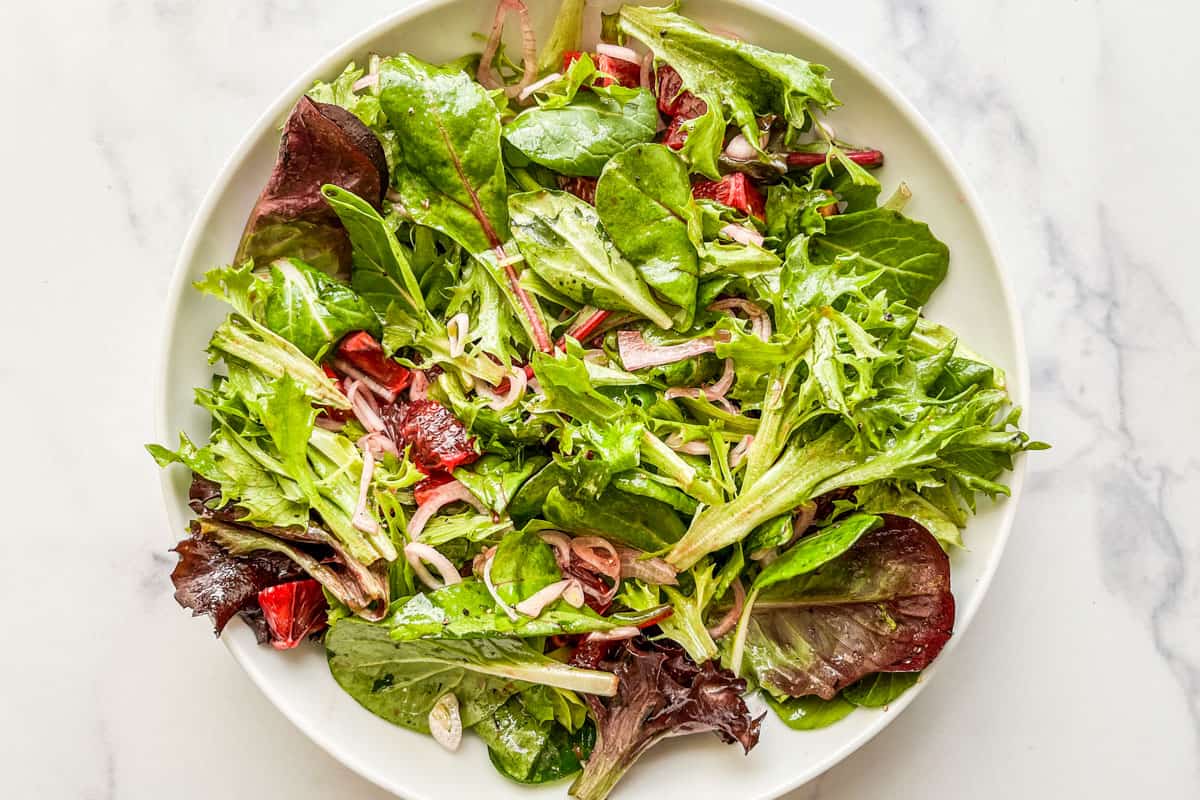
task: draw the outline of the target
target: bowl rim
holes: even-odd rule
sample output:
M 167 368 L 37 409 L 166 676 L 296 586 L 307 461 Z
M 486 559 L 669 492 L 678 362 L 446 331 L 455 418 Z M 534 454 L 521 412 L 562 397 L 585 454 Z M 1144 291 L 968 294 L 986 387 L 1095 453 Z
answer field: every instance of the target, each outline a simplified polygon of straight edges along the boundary
M 206 225 L 222 195 L 259 137 L 276 123 L 317 78 L 343 66 L 370 41 L 396 27 L 457 0 L 417 0 L 411 5 L 377 20 L 326 53 L 286 87 L 246 131 L 219 170 L 195 212 L 176 259 L 164 306 L 155 403 L 155 435 L 159 441 L 170 441 L 174 433 L 167 428 L 168 376 L 178 328 L 175 323 L 188 283 L 189 270 Z M 978 195 L 947 144 L 912 103 L 869 63 L 793 12 L 766 0 L 727 0 L 732 7 L 740 5 L 801 34 L 858 70 L 864 79 L 883 94 L 908 122 L 928 141 L 980 229 L 984 243 L 995 264 L 1003 306 L 1012 334 L 1014 363 L 1007 365 L 1009 374 L 1015 374 L 1016 393 L 1010 399 L 1023 410 L 1023 419 L 1028 421 L 1030 393 L 1028 360 L 1022 322 L 1015 301 L 1015 293 L 993 226 Z M 965 635 L 988 591 L 1008 544 L 1025 479 L 1025 457 L 1018 457 L 1010 474 L 1010 496 L 1002 504 L 993 550 L 979 577 L 970 602 L 958 609 L 955 634 L 932 664 L 924 670 L 920 681 L 895 701 L 869 725 L 830 754 L 806 764 L 759 797 L 776 798 L 818 777 L 869 742 L 918 697 Z M 223 643 L 256 686 L 295 727 L 344 766 L 385 791 L 416 800 L 435 800 L 414 787 L 398 787 L 388 776 L 378 773 L 352 750 L 305 722 L 290 706 L 284 693 L 226 639 Z M 170 519 L 173 502 L 172 481 L 165 470 L 159 476 L 165 512 Z

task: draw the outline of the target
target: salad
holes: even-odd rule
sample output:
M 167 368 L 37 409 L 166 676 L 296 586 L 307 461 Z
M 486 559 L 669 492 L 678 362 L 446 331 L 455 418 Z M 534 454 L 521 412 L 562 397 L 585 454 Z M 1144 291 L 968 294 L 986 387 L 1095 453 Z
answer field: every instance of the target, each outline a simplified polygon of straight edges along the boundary
M 950 560 L 978 498 L 1007 494 L 1002 478 L 1017 452 L 1044 447 L 1020 431 L 1002 371 L 921 311 L 948 271 L 949 249 L 922 223 L 905 216 L 905 185 L 881 202 L 880 151 L 843 142 L 825 116 L 839 104 L 824 67 L 706 30 L 671 8 L 626 6 L 601 20 L 601 42 L 583 47 L 584 0 L 565 0 L 549 38 L 539 48 L 521 0 L 501 0 L 483 51 L 437 66 L 406 53 L 374 57 L 310 88 L 284 123 L 278 161 L 249 218 L 235 258 L 194 285 L 232 307 L 207 347 L 218 374 L 194 395 L 213 421 L 206 441 L 148 447 L 159 463 L 190 469 L 193 519 L 172 575 L 179 604 L 223 627 L 238 616 L 274 649 L 323 646 L 335 681 L 370 712 L 455 750 L 469 730 L 484 740 L 496 770 L 524 784 L 574 777 L 571 796 L 603 799 L 642 753 L 664 737 L 705 732 L 750 751 L 763 721 L 746 703 L 753 691 L 792 729 L 828 726 L 861 707 L 882 707 L 913 685 L 952 635 L 955 613 Z M 505 20 L 520 27 L 521 53 L 503 45 Z

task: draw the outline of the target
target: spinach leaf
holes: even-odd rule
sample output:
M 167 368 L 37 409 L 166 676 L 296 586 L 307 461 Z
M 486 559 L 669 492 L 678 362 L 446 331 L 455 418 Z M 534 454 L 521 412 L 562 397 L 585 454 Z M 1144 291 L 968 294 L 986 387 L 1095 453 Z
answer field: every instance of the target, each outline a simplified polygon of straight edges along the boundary
M 533 162 L 568 176 L 597 177 L 609 159 L 631 146 L 653 140 L 656 132 L 657 116 L 656 98 L 648 90 L 640 89 L 626 102 L 598 92 L 579 93 L 569 104 L 554 108 L 535 106 L 523 112 L 505 126 L 503 133 L 505 141 Z
M 867 514 L 855 514 L 833 524 L 820 532 L 802 539 L 765 567 L 753 583 L 753 591 L 761 591 L 781 582 L 813 571 L 849 550 L 865 534 L 882 526 L 882 518 Z
M 873 708 L 886 707 L 919 681 L 921 672 L 887 672 L 869 676 L 846 688 L 841 692 L 841 697 L 857 706 Z
M 679 73 L 684 87 L 708 103 L 708 116 L 717 118 L 721 122 L 707 122 L 707 128 L 724 130 L 726 118 L 739 128 L 748 141 L 758 142 L 757 116 L 773 114 L 780 116 L 795 130 L 805 126 L 810 105 L 823 110 L 837 105 L 825 67 L 812 64 L 794 56 L 777 53 L 743 42 L 710 33 L 670 8 L 642 7 L 627 5 L 621 8 L 621 30 L 649 47 L 659 61 L 666 62 Z M 721 140 L 705 136 L 715 144 Z M 720 147 L 710 153 L 714 159 Z
M 558 486 L 568 483 L 568 476 L 566 470 L 556 462 L 551 461 L 522 485 L 513 498 L 508 509 L 509 516 L 518 527 L 522 527 L 532 519 L 541 516 L 544 502 L 550 491 Z
M 701 273 L 704 277 L 715 275 L 730 275 L 751 277 L 773 272 L 781 266 L 781 259 L 774 252 L 758 245 L 716 241 L 703 243 L 701 250 L 701 255 L 703 262 Z
M 462 483 L 493 512 L 498 515 L 504 514 L 511 500 L 526 480 L 545 465 L 549 459 L 545 456 L 536 455 L 520 460 L 489 454 L 468 467 L 461 467 L 453 471 L 454 477 Z
M 543 508 L 544 517 L 557 527 L 579 535 L 592 535 L 601 536 L 614 542 L 649 552 L 658 552 L 678 541 L 685 531 L 685 526 L 670 506 L 648 498 L 632 496 L 609 486 L 595 501 L 567 496 L 557 487 L 548 492 Z
M 499 112 L 489 93 L 465 73 L 452 69 L 440 69 L 405 54 L 384 60 L 380 68 L 381 104 L 403 147 L 394 182 L 406 214 L 417 223 L 438 230 L 460 244 L 484 265 L 539 349 L 550 350 L 550 342 L 540 307 L 520 286 L 517 273 L 505 254 L 503 245 L 509 236 L 506 178 L 501 153 Z
M 876 209 L 835 216 L 827 220 L 825 234 L 812 237 L 808 253 L 813 264 L 829 264 L 858 275 L 874 274 L 867 290 L 885 290 L 890 300 L 904 302 L 915 307 L 925 304 L 946 275 L 949 264 L 949 248 L 934 237 L 926 224 L 911 220 L 898 212 L 883 208 Z
M 380 69 L 380 99 L 384 111 L 400 139 L 402 151 L 394 182 L 405 211 L 417 222 L 446 234 L 474 254 L 495 248 L 508 238 L 506 184 L 500 153 L 500 116 L 487 91 L 463 72 L 438 68 L 406 54 L 383 60 Z
M 293 343 L 308 357 L 317 358 L 349 332 L 364 330 L 377 337 L 381 334 L 379 320 L 371 308 L 350 287 L 297 259 L 279 259 L 271 264 L 271 286 L 265 302 L 265 325 Z
M 408 313 L 415 316 L 421 324 L 431 319 L 418 281 L 407 257 L 391 229 L 380 214 L 360 197 L 333 185 L 325 185 L 322 190 L 326 200 L 336 213 L 349 235 L 352 245 L 353 272 L 352 286 L 379 314 L 385 314 L 393 302 L 400 301 Z
M 450 690 L 458 697 L 464 727 L 471 726 L 495 712 L 511 695 L 532 683 L 609 696 L 615 694 L 617 681 L 613 674 L 568 666 L 540 654 L 518 639 L 502 638 L 452 640 L 436 638 L 397 643 L 390 638 L 388 626 L 345 617 L 331 626 L 325 640 L 331 673 L 341 687 L 368 710 L 393 723 L 428 733 L 428 713 L 439 698 Z
M 645 282 L 659 295 L 682 310 L 676 324 L 681 331 L 689 328 L 695 313 L 699 266 L 697 249 L 700 238 L 700 223 L 686 168 L 681 159 L 664 146 L 644 144 L 632 147 L 613 157 L 601 174 L 596 187 L 595 206 L 601 222 L 621 253 L 632 262 Z
M 516 663 L 533 653 L 517 640 L 500 640 L 494 643 L 453 642 L 425 641 L 397 644 L 389 638 L 387 626 L 344 617 L 331 626 L 325 640 L 330 671 L 339 685 L 367 710 L 394 724 L 425 733 L 429 732 L 428 716 L 437 700 L 452 691 L 458 699 L 463 727 L 469 727 L 490 716 L 524 685 L 514 677 L 495 670 L 484 671 L 475 667 L 486 666 L 495 658 L 497 667 L 511 659 Z
M 487 745 L 493 766 L 502 774 L 518 783 L 537 784 L 558 780 L 578 772 L 595 744 L 595 727 L 589 723 L 582 726 L 572 733 L 554 720 L 538 720 L 529 710 L 518 695 L 511 699 L 474 728 Z
M 787 726 L 795 730 L 814 730 L 827 727 L 841 720 L 855 710 L 856 706 L 839 695 L 829 700 L 814 696 L 809 696 L 779 700 L 769 694 L 764 694 L 767 703 Z
M 557 564 L 553 548 L 532 531 L 521 533 L 514 532 L 506 535 L 499 545 L 492 564 L 491 578 L 498 595 L 507 603 L 514 605 L 529 597 L 541 589 L 561 579 L 561 573 Z
M 645 316 L 663 328 L 671 328 L 672 320 L 656 301 L 631 264 L 621 255 L 604 229 L 594 208 L 567 192 L 545 190 L 511 195 L 509 202 L 514 236 L 531 269 L 556 289 L 577 302 L 603 309 L 631 311 Z

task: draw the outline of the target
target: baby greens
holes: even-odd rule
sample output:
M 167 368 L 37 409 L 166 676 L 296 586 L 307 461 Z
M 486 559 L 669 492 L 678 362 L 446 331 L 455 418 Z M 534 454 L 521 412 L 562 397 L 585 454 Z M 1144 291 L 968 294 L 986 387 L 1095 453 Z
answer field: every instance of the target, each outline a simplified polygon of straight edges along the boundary
M 528 785 L 576 776 L 569 791 L 580 800 L 602 800 L 647 748 L 670 736 L 708 731 L 749 751 L 761 731 L 743 696 L 759 690 L 788 727 L 808 731 L 895 701 L 938 654 L 954 630 L 951 557 L 979 500 L 1008 494 L 1003 476 L 1020 452 L 1045 447 L 1022 432 L 1001 369 L 923 313 L 950 269 L 950 251 L 926 224 L 905 216 L 906 186 L 880 204 L 882 152 L 844 144 L 818 118 L 838 105 L 825 67 L 708 31 L 671 7 L 624 6 L 602 20 L 603 45 L 582 53 L 586 3 L 567 0 L 539 53 L 524 0 L 502 0 L 484 50 L 439 67 L 409 54 L 377 55 L 312 88 L 285 122 L 277 163 L 249 218 L 233 264 L 210 270 L 195 287 L 231 307 L 207 347 L 218 374 L 194 396 L 211 421 L 206 438 L 181 435 L 177 449 L 149 446 L 157 462 L 190 470 L 193 519 L 172 576 L 179 604 L 212 618 L 219 633 L 236 615 L 279 650 L 321 639 L 334 681 L 371 713 L 456 749 L 465 731 L 481 737 L 498 772 Z M 506 15 L 523 25 L 520 58 L 500 40 Z

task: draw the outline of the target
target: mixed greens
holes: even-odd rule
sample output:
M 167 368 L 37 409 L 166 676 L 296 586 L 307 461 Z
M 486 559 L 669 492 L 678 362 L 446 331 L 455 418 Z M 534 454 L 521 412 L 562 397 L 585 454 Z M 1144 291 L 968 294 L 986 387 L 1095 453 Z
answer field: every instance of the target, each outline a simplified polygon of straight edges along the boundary
M 582 51 L 583 1 L 568 0 L 540 53 L 521 0 L 501 0 L 485 52 L 436 66 L 408 54 L 375 57 L 310 90 L 285 122 L 278 163 L 251 214 L 233 266 L 216 268 L 195 285 L 233 308 L 211 337 L 209 357 L 224 368 L 195 398 L 213 419 L 207 443 L 149 448 L 160 464 L 182 463 L 193 473 L 191 529 L 172 576 L 181 605 L 212 616 L 218 631 L 239 615 L 276 649 L 322 641 L 334 680 L 372 713 L 456 748 L 467 729 L 486 741 L 494 767 L 516 782 L 543 783 L 578 773 L 570 793 L 584 800 L 604 798 L 639 755 L 663 737 L 709 730 L 749 751 L 760 734 L 744 696 L 758 690 L 788 726 L 808 730 L 896 699 L 937 655 L 954 629 L 949 559 L 979 498 L 1008 494 L 1001 480 L 1017 452 L 1044 447 L 1021 432 L 1000 370 L 920 312 L 947 273 L 950 252 L 924 224 L 904 216 L 905 186 L 880 205 L 879 151 L 844 144 L 823 117 L 838 104 L 824 67 L 707 31 L 672 8 L 625 7 L 603 19 L 603 42 Z M 509 58 L 501 38 L 510 11 L 522 27 L 522 58 Z

